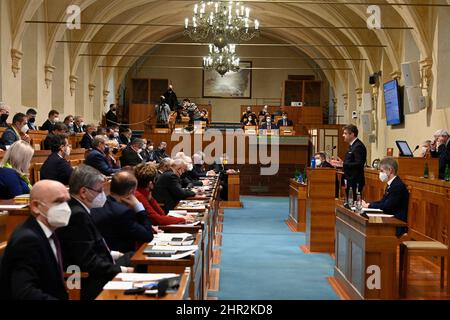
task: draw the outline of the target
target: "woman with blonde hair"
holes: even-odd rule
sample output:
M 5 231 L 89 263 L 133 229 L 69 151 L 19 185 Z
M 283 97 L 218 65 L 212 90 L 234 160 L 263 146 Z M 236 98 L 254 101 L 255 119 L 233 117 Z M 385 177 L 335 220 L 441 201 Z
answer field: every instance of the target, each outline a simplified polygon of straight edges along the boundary
M 34 154 L 34 150 L 29 143 L 21 140 L 14 143 L 7 151 L 0 164 L 0 199 L 11 199 L 19 195 L 29 194 L 32 188 L 29 178 L 29 171 L 31 163 L 31 160 Z

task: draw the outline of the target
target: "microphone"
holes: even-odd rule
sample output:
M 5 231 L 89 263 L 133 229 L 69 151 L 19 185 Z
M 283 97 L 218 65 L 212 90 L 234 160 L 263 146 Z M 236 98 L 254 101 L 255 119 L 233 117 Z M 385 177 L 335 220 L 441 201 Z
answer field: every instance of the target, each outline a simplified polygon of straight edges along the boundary
M 418 145 L 417 145 L 412 153 L 414 154 L 414 152 L 418 150 L 420 146 Z

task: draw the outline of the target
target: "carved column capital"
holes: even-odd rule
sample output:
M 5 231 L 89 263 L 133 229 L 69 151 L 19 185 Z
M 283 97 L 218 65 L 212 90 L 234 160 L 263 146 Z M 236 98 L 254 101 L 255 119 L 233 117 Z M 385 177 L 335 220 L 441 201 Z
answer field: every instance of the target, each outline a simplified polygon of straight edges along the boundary
M 21 61 L 23 57 L 23 53 L 20 51 L 16 49 L 11 49 L 12 67 L 12 71 L 14 75 L 14 77 L 16 77 L 21 68 Z
M 425 90 L 427 96 L 429 95 L 429 91 L 428 93 L 429 88 L 432 78 L 432 72 L 433 60 L 431 59 L 424 59 L 419 62 L 420 63 L 421 73 L 422 89 Z
M 51 65 L 45 65 L 45 81 L 47 88 L 49 88 L 53 80 L 53 74 L 56 69 L 56 67 Z
M 392 79 L 396 80 L 394 79 L 399 80 L 401 78 L 402 74 L 400 71 L 396 70 L 397 71 L 394 71 L 390 74 Z
M 92 101 L 94 96 L 94 92 L 96 87 L 97 86 L 91 83 L 89 85 L 89 97 L 90 101 Z
M 76 90 L 76 86 L 78 81 L 78 77 L 73 75 L 72 74 L 69 78 L 70 84 L 70 88 L 71 96 L 73 96 Z

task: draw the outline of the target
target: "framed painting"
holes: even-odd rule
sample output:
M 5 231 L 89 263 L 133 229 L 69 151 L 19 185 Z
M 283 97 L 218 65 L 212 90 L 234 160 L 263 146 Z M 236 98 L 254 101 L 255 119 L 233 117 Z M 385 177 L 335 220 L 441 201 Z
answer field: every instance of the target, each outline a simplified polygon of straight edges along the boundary
M 203 97 L 206 98 L 240 99 L 251 99 L 252 95 L 252 62 L 242 61 L 240 63 L 240 70 L 237 72 L 229 72 L 222 77 L 216 70 L 208 71 L 203 70 Z

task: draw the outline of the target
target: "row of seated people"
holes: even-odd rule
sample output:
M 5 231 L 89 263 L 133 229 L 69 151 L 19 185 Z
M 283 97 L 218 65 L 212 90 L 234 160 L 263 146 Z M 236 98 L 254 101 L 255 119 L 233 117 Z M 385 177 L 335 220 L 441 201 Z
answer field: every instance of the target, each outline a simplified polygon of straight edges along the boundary
M 265 130 L 275 130 L 281 127 L 290 127 L 294 126 L 293 121 L 288 118 L 288 112 L 282 112 L 282 118 L 275 123 L 275 117 L 266 111 L 268 109 L 263 109 L 260 113 L 258 117 L 251 111 L 251 107 L 248 107 L 247 112 L 243 114 L 241 119 L 241 123 L 244 127 L 247 126 L 259 126 L 260 129 Z
M 199 153 L 193 156 L 195 165 L 190 157 L 180 153 L 173 159 L 167 158 L 158 165 L 151 162 L 141 163 L 134 168 L 124 169 L 112 175 L 109 195 L 105 194 L 105 175 L 89 165 L 81 165 L 75 168 L 70 175 L 69 188 L 55 180 L 41 180 L 33 186 L 22 182 L 23 190 L 17 193 L 30 192 L 30 209 L 31 215 L 24 224 L 18 226 L 11 236 L 0 263 L 0 299 L 41 300 L 68 299 L 63 280 L 63 271 L 70 266 L 77 266 L 89 276 L 81 281 L 81 298 L 89 300 L 96 298 L 105 284 L 121 272 L 130 272 L 139 271 L 130 267 L 130 259 L 134 251 L 140 244 L 152 241 L 154 233 L 161 232 L 157 226 L 192 222 L 192 218 L 173 218 L 165 214 L 176 207 L 179 201 L 196 195 L 196 191 L 189 188 L 194 185 L 206 185 L 208 181 L 199 178 L 220 174 L 221 167 L 216 171 L 206 171 L 203 162 L 203 155 Z M 0 167 L 0 188 L 8 189 L 12 183 L 3 179 L 6 171 L 17 178 L 15 183 L 26 178 L 34 150 L 24 141 L 18 141 L 9 148 L 2 162 L 9 162 L 10 168 Z

